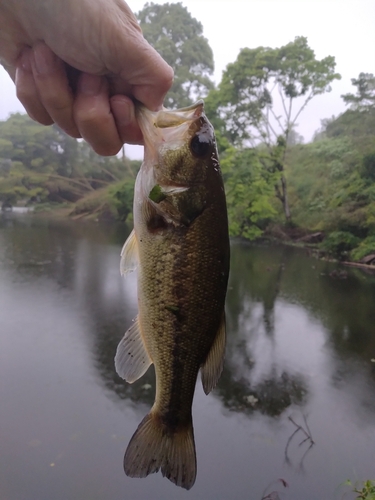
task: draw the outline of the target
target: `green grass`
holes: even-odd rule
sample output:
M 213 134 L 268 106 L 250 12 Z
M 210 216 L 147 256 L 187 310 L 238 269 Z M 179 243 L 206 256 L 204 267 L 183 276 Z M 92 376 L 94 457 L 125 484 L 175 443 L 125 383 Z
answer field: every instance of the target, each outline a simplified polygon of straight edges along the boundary
M 349 480 L 347 480 L 345 484 L 353 488 L 353 492 L 358 494 L 355 499 L 368 500 L 375 500 L 375 481 L 373 480 L 367 480 L 360 484 L 353 485 L 353 483 Z

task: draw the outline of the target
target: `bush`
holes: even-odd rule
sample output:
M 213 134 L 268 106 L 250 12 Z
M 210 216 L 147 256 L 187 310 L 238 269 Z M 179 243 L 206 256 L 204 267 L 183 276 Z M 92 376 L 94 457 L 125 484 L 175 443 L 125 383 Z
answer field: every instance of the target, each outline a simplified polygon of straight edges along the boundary
M 108 194 L 114 205 L 117 211 L 119 219 L 122 221 L 126 221 L 127 218 L 132 211 L 133 205 L 134 187 L 135 179 L 127 179 L 111 186 L 108 190 Z
M 330 254 L 342 260 L 346 258 L 351 250 L 355 248 L 359 244 L 360 239 L 355 236 L 351 233 L 344 231 L 335 231 L 328 235 L 326 239 L 322 242 L 322 248 Z
M 362 176 L 373 181 L 375 181 L 375 152 L 374 152 L 367 154 L 363 157 L 360 171 Z
M 360 260 L 367 255 L 369 255 L 373 253 L 375 254 L 375 235 L 371 235 L 373 236 L 369 236 L 362 241 L 360 243 L 350 254 L 352 260 L 358 261 Z
M 375 500 L 375 481 L 373 480 L 367 480 L 362 483 L 364 484 L 355 485 L 349 480 L 347 480 L 345 484 L 353 488 L 352 492 L 358 493 L 358 496 L 356 496 L 356 499 L 369 500 Z

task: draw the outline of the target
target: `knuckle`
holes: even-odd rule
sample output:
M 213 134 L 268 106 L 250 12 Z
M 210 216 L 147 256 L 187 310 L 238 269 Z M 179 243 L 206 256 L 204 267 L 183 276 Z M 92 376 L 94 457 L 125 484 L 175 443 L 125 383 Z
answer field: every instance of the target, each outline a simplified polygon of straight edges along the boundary
M 42 96 L 42 100 L 44 105 L 47 109 L 52 110 L 57 113 L 65 113 L 70 111 L 72 107 L 72 104 L 70 100 L 63 99 L 62 100 L 60 96 L 53 94 L 45 94 Z

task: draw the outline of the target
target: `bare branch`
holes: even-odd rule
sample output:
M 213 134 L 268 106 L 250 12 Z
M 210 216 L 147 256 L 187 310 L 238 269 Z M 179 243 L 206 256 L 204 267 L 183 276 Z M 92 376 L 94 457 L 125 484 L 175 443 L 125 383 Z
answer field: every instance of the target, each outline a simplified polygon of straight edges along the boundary
M 289 124 L 292 111 L 293 99 L 294 98 L 290 98 L 289 101 L 289 112 L 287 118 L 287 122 L 289 126 Z
M 309 451 L 310 451 L 314 444 L 314 442 L 311 442 L 308 448 L 307 448 L 300 461 L 300 463 L 299 467 L 301 471 L 304 471 L 304 462 L 305 458 L 307 455 Z
M 270 131 L 269 124 L 269 107 L 266 107 L 266 127 L 269 144 L 271 141 Z
M 285 461 L 289 464 L 291 463 L 291 461 L 288 454 L 288 449 L 291 442 L 293 438 L 299 431 L 299 429 L 296 429 L 291 435 L 288 439 L 287 442 L 286 446 L 284 450 Z
M 279 84 L 278 87 L 279 94 L 281 98 L 284 111 L 286 116 L 287 116 L 287 110 L 285 104 L 285 102 L 281 88 L 281 84 Z
M 296 428 L 287 441 L 284 452 L 285 460 L 288 464 L 292 464 L 288 454 L 289 447 L 294 437 L 298 432 L 302 432 L 306 437 L 299 444 L 300 447 L 307 442 L 310 442 L 310 444 L 304 453 L 299 463 L 299 468 L 303 471 L 305 457 L 311 449 L 315 443 L 312 438 L 311 432 L 307 423 L 307 419 L 305 415 L 303 415 L 304 423 L 305 423 L 306 429 L 303 426 L 296 423 L 290 415 L 288 419 L 294 424 Z
M 115 181 L 117 182 L 120 180 L 108 170 L 102 166 L 101 165 L 101 170 L 104 172 Z M 133 176 L 134 178 L 134 175 Z
M 92 191 L 96 191 L 95 190 L 90 184 L 87 179 L 83 177 L 79 178 L 72 178 L 61 176 L 57 174 L 48 174 L 48 177 L 53 179 L 57 179 L 68 183 L 75 184 Z M 102 181 L 98 181 L 100 182 L 108 184 L 108 182 Z
M 310 430 L 309 426 L 307 422 L 307 418 L 305 414 L 303 414 L 303 417 L 305 424 L 307 430 L 310 438 L 313 444 L 315 444 L 312 438 L 312 434 Z
M 277 80 L 275 78 L 275 82 L 273 87 L 270 91 L 270 93 L 271 95 L 278 84 Z
M 288 419 L 296 426 L 298 430 L 300 430 L 306 435 L 307 439 L 311 439 L 311 438 L 307 431 L 301 426 L 295 422 L 292 418 L 292 417 L 289 416 Z
M 311 92 L 308 97 L 307 97 L 305 101 L 291 123 L 291 127 L 293 127 L 298 117 L 305 108 L 310 100 L 314 97 L 314 93 L 312 90 Z
M 268 120 L 267 123 L 272 133 L 274 134 L 275 138 L 279 137 L 277 133 L 271 124 L 270 120 Z M 264 113 L 262 113 L 262 117 L 265 122 L 267 119 L 264 115 Z M 271 113 L 275 114 L 274 113 L 271 107 L 269 108 L 271 112 Z
M 284 129 L 284 128 L 281 123 L 280 119 L 275 113 L 271 107 L 271 112 L 279 125 L 282 132 Z

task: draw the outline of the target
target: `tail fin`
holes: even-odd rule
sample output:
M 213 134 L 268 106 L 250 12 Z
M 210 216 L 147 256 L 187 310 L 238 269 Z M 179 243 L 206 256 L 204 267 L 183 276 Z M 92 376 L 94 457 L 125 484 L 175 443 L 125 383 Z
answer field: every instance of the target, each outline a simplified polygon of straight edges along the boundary
M 182 428 L 177 428 L 176 431 L 170 433 L 166 432 L 159 418 L 151 411 L 142 421 L 138 427 L 131 440 L 126 451 L 124 459 L 124 469 L 126 474 L 131 477 L 144 477 L 161 469 L 162 474 L 175 484 L 188 490 L 193 486 L 196 476 L 196 458 L 194 438 L 192 423 Z

